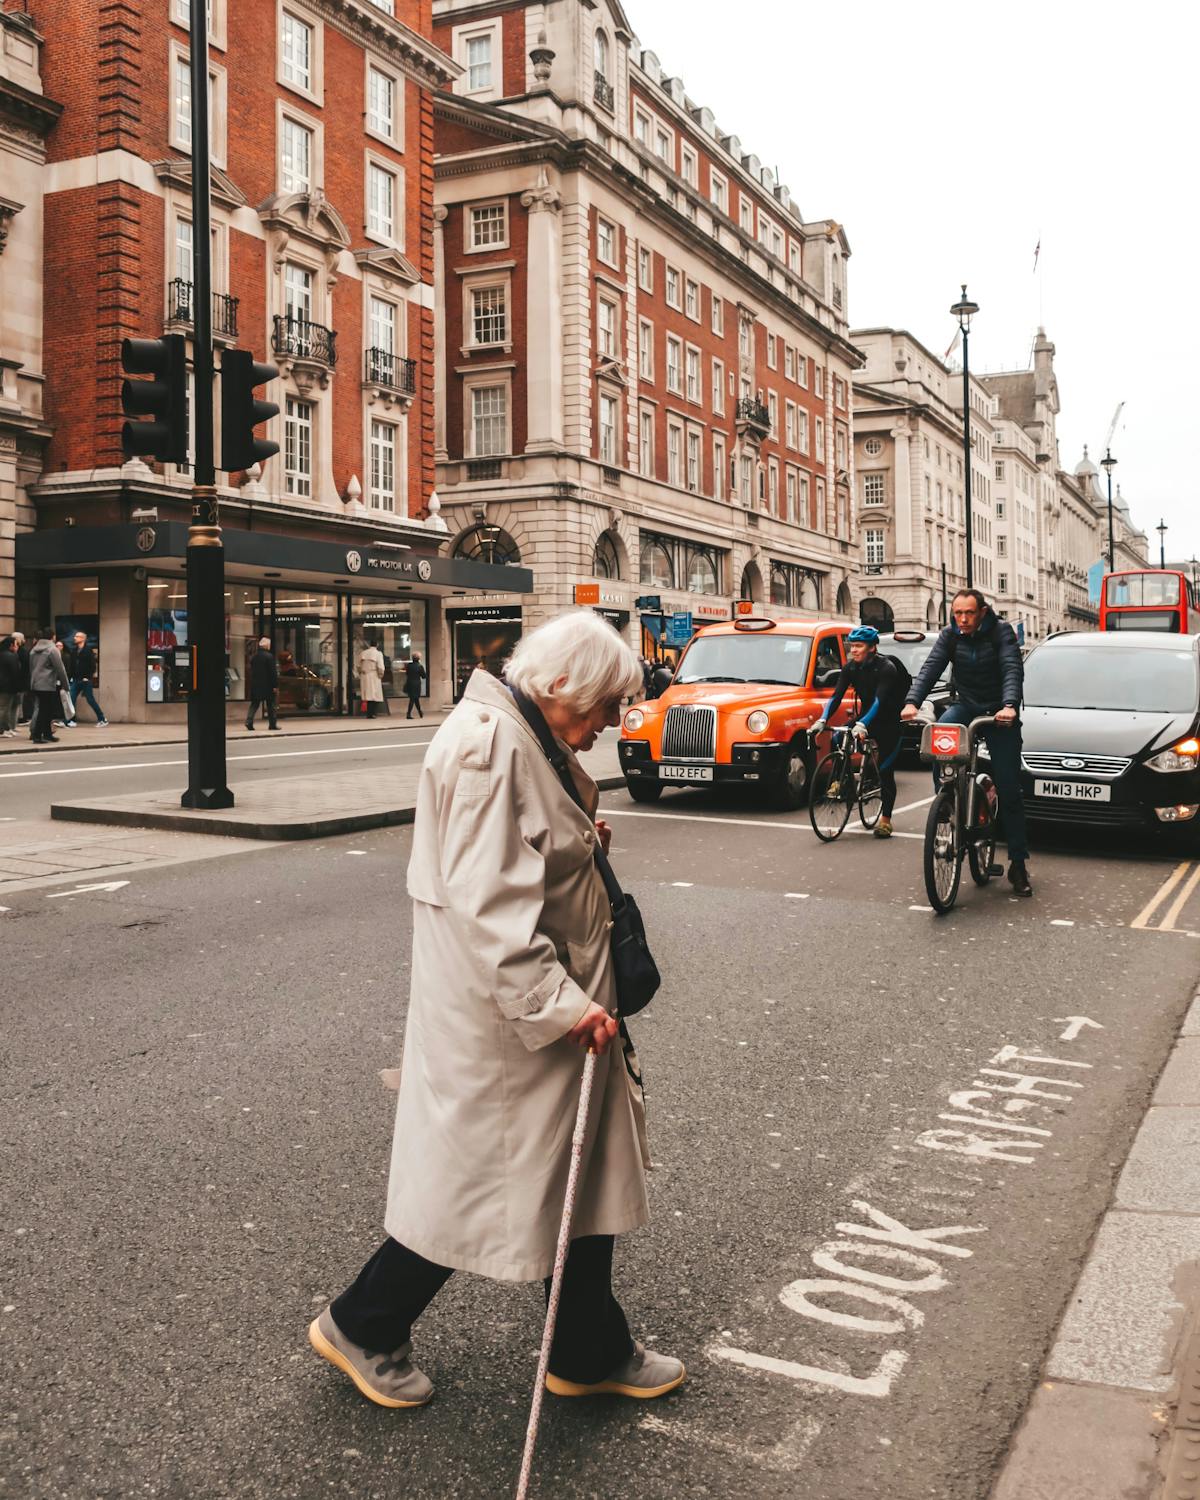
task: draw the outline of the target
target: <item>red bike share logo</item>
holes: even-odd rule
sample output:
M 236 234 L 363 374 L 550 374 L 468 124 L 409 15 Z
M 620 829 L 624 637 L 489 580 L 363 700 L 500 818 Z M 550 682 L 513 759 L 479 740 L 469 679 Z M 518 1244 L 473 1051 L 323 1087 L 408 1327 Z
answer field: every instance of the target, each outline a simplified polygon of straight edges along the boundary
M 934 727 L 931 737 L 931 748 L 933 755 L 952 757 L 960 754 L 963 734 L 963 725 L 948 725 Z

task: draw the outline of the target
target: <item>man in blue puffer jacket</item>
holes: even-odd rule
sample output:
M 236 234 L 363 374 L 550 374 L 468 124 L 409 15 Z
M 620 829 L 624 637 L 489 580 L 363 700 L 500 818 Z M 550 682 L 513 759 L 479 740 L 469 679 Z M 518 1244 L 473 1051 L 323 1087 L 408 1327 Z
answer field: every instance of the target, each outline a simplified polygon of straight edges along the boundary
M 994 714 L 998 723 L 982 731 L 991 759 L 991 775 L 996 787 L 1010 860 L 1008 878 L 1017 896 L 1030 897 L 1033 893 L 1027 870 L 1028 850 L 1025 817 L 1020 785 L 1022 736 L 1017 718 L 1023 691 L 1023 663 L 1013 627 L 996 616 L 978 590 L 959 591 L 952 601 L 953 624 L 942 630 L 907 696 L 901 718 L 911 720 L 948 664 L 952 664 L 958 700 L 942 714 L 940 722 L 966 723 L 978 716 Z

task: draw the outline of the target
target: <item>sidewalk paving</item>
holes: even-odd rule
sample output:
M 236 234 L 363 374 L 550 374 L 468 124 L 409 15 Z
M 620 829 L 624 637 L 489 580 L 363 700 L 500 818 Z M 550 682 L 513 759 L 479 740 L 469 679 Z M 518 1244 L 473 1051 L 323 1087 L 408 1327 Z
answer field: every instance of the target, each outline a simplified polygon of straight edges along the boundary
M 1198 991 L 1151 1101 L 1060 1327 L 1039 1387 L 1022 1422 L 991 1500 L 1200 1500 L 1200 995 Z

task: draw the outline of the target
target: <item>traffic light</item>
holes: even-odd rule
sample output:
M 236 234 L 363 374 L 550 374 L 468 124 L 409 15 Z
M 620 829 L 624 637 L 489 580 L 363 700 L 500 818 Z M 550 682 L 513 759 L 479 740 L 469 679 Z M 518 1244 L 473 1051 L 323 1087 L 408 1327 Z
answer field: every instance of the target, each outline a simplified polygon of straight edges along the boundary
M 121 392 L 122 410 L 127 417 L 140 418 L 149 415 L 150 421 L 126 421 L 122 430 L 122 448 L 127 458 L 151 456 L 161 462 L 185 466 L 189 461 L 188 424 L 188 385 L 186 343 L 184 335 L 172 334 L 156 339 L 123 339 L 121 350 L 121 367 L 127 375 L 149 375 L 149 380 L 124 380 Z
M 226 349 L 221 357 L 221 470 L 228 472 L 247 470 L 254 464 L 261 463 L 279 452 L 279 444 L 255 434 L 255 427 L 280 413 L 278 404 L 255 398 L 255 388 L 275 379 L 279 372 L 274 364 L 256 362 L 248 350 Z

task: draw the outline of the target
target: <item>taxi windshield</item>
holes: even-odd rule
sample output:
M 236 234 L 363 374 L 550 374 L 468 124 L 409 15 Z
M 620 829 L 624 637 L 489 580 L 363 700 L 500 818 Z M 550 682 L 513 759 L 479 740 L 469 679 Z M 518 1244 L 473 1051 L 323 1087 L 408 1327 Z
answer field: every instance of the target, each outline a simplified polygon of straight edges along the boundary
M 705 683 L 749 683 L 800 686 L 806 681 L 812 642 L 810 637 L 746 632 L 734 634 L 715 634 L 694 639 L 683 656 L 673 680 L 674 684 Z

